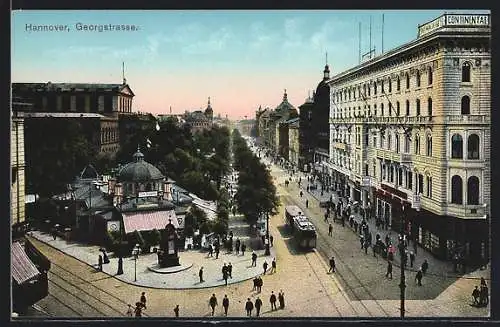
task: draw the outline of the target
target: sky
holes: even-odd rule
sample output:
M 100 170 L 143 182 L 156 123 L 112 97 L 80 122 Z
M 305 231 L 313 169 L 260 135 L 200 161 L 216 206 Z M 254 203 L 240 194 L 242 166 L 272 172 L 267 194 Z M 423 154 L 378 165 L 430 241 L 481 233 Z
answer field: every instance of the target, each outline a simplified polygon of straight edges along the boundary
M 446 12 L 461 13 L 488 13 L 486 10 L 437 10 L 231 10 L 139 11 L 135 10 L 69 11 L 12 11 L 11 82 L 122 83 L 122 62 L 124 62 L 127 82 L 135 94 L 132 111 L 150 112 L 155 114 L 172 113 L 205 109 L 209 96 L 215 114 L 233 119 L 252 118 L 259 106 L 274 108 L 281 103 L 285 88 L 290 103 L 296 107 L 301 105 L 322 79 L 327 56 L 332 76 L 359 64 L 359 23 L 361 22 L 361 53 L 367 53 L 370 47 L 370 18 L 371 22 L 371 43 L 377 56 L 382 52 L 382 13 L 384 18 L 383 48 L 385 52 L 417 38 L 418 25 L 428 22 Z M 135 31 L 89 31 L 80 26 L 122 24 L 134 26 Z M 39 25 L 68 27 L 57 31 L 35 31 L 28 28 Z

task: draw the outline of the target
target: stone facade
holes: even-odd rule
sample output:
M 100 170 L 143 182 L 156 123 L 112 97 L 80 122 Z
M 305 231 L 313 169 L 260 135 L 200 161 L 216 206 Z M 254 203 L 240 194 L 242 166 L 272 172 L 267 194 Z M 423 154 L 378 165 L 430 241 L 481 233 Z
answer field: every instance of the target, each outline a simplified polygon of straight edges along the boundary
M 299 167 L 300 145 L 300 122 L 298 117 L 290 122 L 288 126 L 289 130 L 289 160 L 295 167 Z
M 11 152 L 11 226 L 14 232 L 17 229 L 21 229 L 25 222 L 25 168 L 24 145 L 24 119 L 21 114 L 16 114 L 12 116 L 11 129 Z
M 418 242 L 442 257 L 449 257 L 458 251 L 471 260 L 486 257 L 488 240 L 487 227 L 490 211 L 490 94 L 491 86 L 490 57 L 490 26 L 464 26 L 456 27 L 444 24 L 433 31 L 427 32 L 419 38 L 336 76 L 328 81 L 331 96 L 330 111 L 330 161 L 328 165 L 334 179 L 346 194 L 366 207 L 376 216 L 398 230 L 402 223 L 403 206 L 409 209 L 404 211 L 406 228 Z M 450 15 L 443 15 L 443 22 L 447 22 Z

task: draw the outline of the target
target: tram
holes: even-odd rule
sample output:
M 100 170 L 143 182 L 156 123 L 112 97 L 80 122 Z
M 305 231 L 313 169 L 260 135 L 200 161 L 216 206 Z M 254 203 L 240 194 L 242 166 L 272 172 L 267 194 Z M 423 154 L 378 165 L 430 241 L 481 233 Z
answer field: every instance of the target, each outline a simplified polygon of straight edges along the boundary
M 285 214 L 287 223 L 290 227 L 292 231 L 295 240 L 299 247 L 304 250 L 308 250 L 312 249 L 316 247 L 316 242 L 317 236 L 315 227 L 309 220 L 302 212 L 300 208 L 296 206 L 287 206 L 285 209 Z

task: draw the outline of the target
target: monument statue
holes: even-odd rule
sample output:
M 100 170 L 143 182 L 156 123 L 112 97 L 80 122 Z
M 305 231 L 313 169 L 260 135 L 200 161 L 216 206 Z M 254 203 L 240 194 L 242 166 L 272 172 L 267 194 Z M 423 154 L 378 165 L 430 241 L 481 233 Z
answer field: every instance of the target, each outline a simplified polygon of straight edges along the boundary
M 174 226 L 169 218 L 169 224 L 166 225 L 164 230 L 161 231 L 161 235 L 160 248 L 157 253 L 158 257 L 158 263 L 161 268 L 176 266 L 180 265 L 179 261 L 177 245 L 178 235 Z

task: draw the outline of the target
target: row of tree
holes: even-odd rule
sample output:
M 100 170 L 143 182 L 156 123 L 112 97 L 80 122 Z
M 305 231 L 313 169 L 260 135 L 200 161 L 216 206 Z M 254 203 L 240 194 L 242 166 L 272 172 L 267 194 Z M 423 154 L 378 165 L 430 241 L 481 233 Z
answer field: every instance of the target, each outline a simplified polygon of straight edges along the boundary
M 239 172 L 238 185 L 238 189 L 235 195 L 235 199 L 239 212 L 243 213 L 250 224 L 255 223 L 259 217 L 265 214 L 275 215 L 280 204 L 279 199 L 276 193 L 276 188 L 274 184 L 269 170 L 249 148 L 246 141 L 241 135 L 237 129 L 232 131 L 233 141 L 234 167 Z

